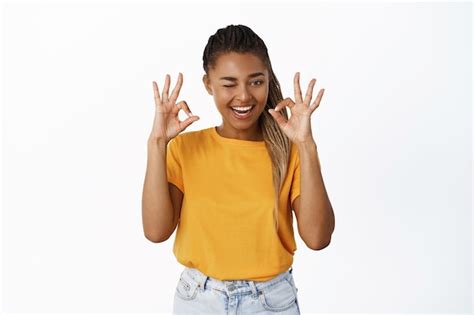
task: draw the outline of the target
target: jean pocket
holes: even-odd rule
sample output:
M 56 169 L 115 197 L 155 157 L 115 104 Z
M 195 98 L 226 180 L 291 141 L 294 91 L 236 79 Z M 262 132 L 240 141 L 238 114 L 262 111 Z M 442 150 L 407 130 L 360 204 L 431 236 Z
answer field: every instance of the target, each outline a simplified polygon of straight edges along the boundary
M 196 282 L 191 279 L 189 279 L 181 274 L 176 289 L 176 295 L 180 298 L 184 300 L 192 300 L 196 298 L 198 291 L 198 286 Z
M 259 300 L 263 306 L 266 310 L 276 312 L 286 310 L 292 307 L 296 304 L 296 295 L 292 285 L 286 278 L 269 287 L 265 288 L 259 292 Z
M 297 296 L 298 289 L 295 284 L 293 276 L 290 276 L 290 277 L 286 279 L 294 288 L 297 291 L 295 292 Z

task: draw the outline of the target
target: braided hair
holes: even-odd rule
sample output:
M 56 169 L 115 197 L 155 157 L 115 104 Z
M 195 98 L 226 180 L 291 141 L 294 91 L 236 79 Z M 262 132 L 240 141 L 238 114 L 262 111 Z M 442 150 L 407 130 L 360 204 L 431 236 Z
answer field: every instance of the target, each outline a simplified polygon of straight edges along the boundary
M 282 131 L 275 120 L 267 110 L 275 107 L 283 98 L 279 82 L 273 72 L 267 48 L 264 42 L 253 30 L 246 26 L 240 25 L 229 25 L 224 28 L 218 29 L 214 35 L 210 36 L 203 54 L 203 65 L 204 71 L 208 74 L 209 69 L 215 66 L 219 56 L 230 52 L 243 53 L 250 53 L 260 58 L 269 71 L 269 93 L 266 105 L 257 122 L 261 128 L 266 147 L 272 162 L 272 176 L 275 195 L 273 217 L 276 230 L 278 230 L 278 215 L 280 191 L 287 172 L 290 155 L 291 141 Z M 288 114 L 285 107 L 278 112 L 288 120 Z

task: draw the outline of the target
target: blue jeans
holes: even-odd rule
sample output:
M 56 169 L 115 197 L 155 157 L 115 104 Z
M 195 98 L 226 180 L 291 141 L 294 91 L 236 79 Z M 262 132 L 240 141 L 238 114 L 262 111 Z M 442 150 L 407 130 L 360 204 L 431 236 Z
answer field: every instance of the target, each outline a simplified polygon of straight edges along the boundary
M 223 281 L 207 276 L 197 269 L 185 267 L 181 274 L 175 291 L 173 307 L 173 314 L 249 314 L 253 313 L 266 314 L 300 314 L 300 310 L 297 297 L 297 290 L 292 274 L 292 267 L 288 270 L 267 281 L 235 280 L 227 280 Z

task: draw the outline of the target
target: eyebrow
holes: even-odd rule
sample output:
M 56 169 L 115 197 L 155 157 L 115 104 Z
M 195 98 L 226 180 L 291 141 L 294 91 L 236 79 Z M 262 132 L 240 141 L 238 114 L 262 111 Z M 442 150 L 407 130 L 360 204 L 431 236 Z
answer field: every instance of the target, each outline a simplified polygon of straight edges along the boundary
M 252 78 L 260 76 L 265 76 L 264 73 L 260 72 L 255 72 L 257 73 L 253 73 L 249 75 L 248 74 L 248 78 Z M 234 77 L 222 77 L 218 80 L 227 80 L 232 81 L 236 81 L 238 80 Z

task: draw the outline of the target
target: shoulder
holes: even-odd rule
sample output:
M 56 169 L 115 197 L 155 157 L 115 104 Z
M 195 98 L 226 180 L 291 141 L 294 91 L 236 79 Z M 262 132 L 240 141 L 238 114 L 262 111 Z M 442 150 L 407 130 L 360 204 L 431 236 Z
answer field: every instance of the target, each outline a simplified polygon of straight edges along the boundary
M 205 136 L 209 135 L 210 131 L 210 128 L 204 128 L 204 129 L 189 131 L 185 131 L 179 134 L 176 138 L 180 139 L 177 141 L 185 142 L 183 141 L 190 142 L 197 141 L 201 139 Z
M 189 131 L 184 131 L 179 134 L 175 137 L 169 142 L 169 145 L 175 146 L 179 148 L 184 148 L 192 146 L 195 142 L 197 144 L 202 142 L 203 138 L 209 135 L 210 131 L 210 128 L 204 128 L 204 129 Z

